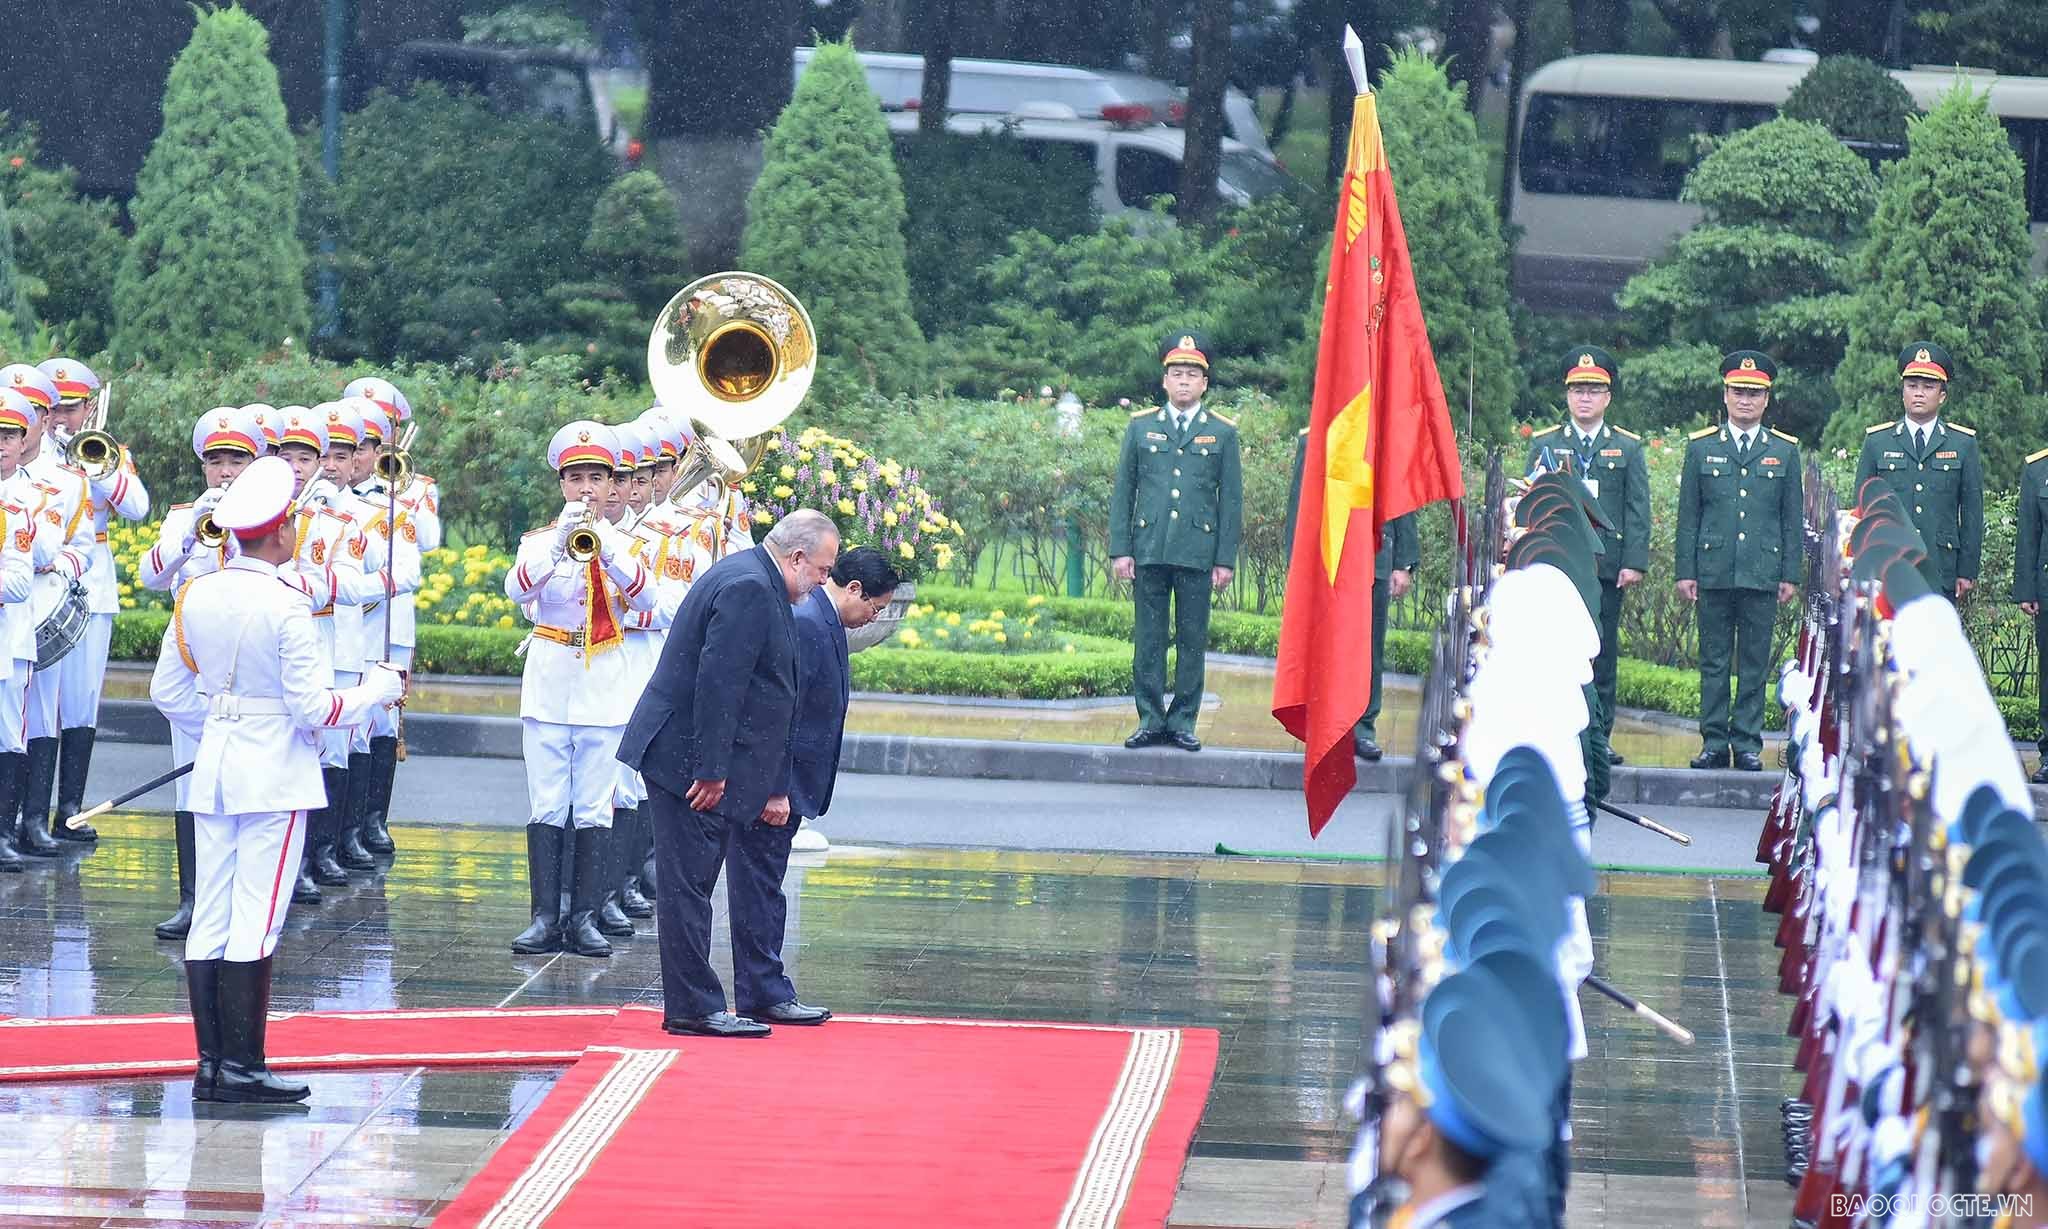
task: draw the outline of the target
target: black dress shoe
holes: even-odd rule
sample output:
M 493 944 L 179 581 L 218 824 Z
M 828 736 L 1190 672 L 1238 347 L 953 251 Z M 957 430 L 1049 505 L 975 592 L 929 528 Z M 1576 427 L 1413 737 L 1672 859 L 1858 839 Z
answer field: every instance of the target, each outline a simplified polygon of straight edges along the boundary
M 1618 766 L 1625 762 L 1623 755 L 1610 747 L 1607 755 L 1609 766 Z
M 1127 749 L 1139 749 L 1163 742 L 1168 738 L 1166 731 L 1141 728 L 1128 737 L 1123 744 Z
M 1726 749 L 1719 750 L 1704 750 L 1690 761 L 1690 766 L 1695 769 L 1704 770 L 1729 767 L 1731 761 L 1730 752 Z
M 1383 757 L 1383 750 L 1374 738 L 1353 735 L 1354 756 L 1367 762 L 1379 762 Z
M 1764 767 L 1759 753 L 1746 751 L 1733 754 L 1733 767 L 1738 770 L 1746 772 L 1759 772 Z
M 2048 759 L 2044 759 L 2042 763 L 2028 779 L 2032 784 L 2048 784 Z
M 707 1016 L 691 1018 L 664 1018 L 663 1030 L 669 1034 L 740 1038 L 764 1038 L 771 1035 L 772 1029 L 768 1026 L 726 1011 L 719 1011 Z
M 1202 748 L 1202 743 L 1196 735 L 1189 731 L 1176 731 L 1167 735 L 1167 740 L 1175 747 L 1181 750 L 1191 752 L 1199 752 Z
M 793 999 L 770 1007 L 747 1011 L 744 1016 L 770 1024 L 801 1026 L 819 1025 L 832 1018 L 832 1012 L 827 1009 L 807 1005 Z

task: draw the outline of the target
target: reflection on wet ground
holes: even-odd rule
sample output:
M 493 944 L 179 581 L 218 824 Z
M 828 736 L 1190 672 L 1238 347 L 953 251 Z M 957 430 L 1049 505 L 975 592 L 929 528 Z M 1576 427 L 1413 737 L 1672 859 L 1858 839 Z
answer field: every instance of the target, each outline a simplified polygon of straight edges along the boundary
M 847 727 L 856 732 L 956 738 L 1116 745 L 1135 728 L 1135 713 L 1128 703 L 1106 703 L 1084 707 L 945 703 L 862 698 L 854 700 Z M 1198 735 L 1210 746 L 1296 752 L 1301 746 L 1271 718 L 1272 667 L 1214 663 L 1207 670 L 1207 690 L 1213 698 L 1198 719 Z M 1631 764 L 1647 766 L 1681 767 L 1701 750 L 1695 727 L 1687 721 L 1624 714 L 1616 723 L 1613 742 Z M 421 680 L 416 683 L 409 704 L 417 711 L 517 717 L 517 682 Z M 1415 746 L 1420 684 L 1412 678 L 1385 679 L 1378 740 L 1392 755 L 1410 754 Z M 147 698 L 148 672 L 116 667 L 108 676 L 106 694 L 120 698 Z
M 1204 1026 L 1222 1033 L 1221 1058 L 1175 1224 L 1330 1224 L 1343 1199 L 1338 1168 L 1351 1137 L 1339 1105 L 1363 1044 L 1364 956 L 1379 874 L 1374 866 L 1067 854 L 845 848 L 791 869 L 791 963 L 804 999 L 846 1011 Z M 194 1109 L 183 1081 L 0 1087 L 0 1224 L 426 1223 L 555 1079 L 553 1071 L 397 1072 L 317 1076 L 311 1111 L 282 1119 Z M 1776 1102 L 1792 1088 L 1771 948 L 1757 880 L 1609 875 L 1591 911 L 1602 975 L 1697 1030 L 1698 1045 L 1681 1051 L 1592 996 L 1585 996 L 1593 1056 L 1577 1071 L 1575 1225 L 1784 1224 Z M 275 1009 L 659 1001 L 657 948 L 652 933 L 625 942 L 611 961 L 509 956 L 505 943 L 526 921 L 522 836 L 516 829 L 403 828 L 395 868 L 292 913 L 280 953 Z M 183 1011 L 178 953 L 149 932 L 174 901 L 167 817 L 115 817 L 97 852 L 28 874 L 0 876 L 0 1013 L 37 1016 Z

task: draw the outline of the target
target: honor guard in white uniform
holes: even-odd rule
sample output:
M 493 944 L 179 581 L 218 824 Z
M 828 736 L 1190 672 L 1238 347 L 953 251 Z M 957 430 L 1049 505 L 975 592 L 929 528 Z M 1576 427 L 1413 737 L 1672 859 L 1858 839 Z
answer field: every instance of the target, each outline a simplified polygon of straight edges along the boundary
M 319 569 L 332 581 L 332 664 L 337 685 L 346 686 L 360 679 L 368 653 L 367 619 L 372 607 L 381 606 L 393 592 L 410 592 L 418 587 L 418 554 L 397 558 L 387 593 L 385 542 L 367 530 L 374 507 L 353 491 L 362 461 L 358 456 L 363 435 L 363 410 L 374 408 L 362 399 L 350 398 L 313 407 L 315 416 L 324 415 L 328 443 L 322 459 L 323 483 L 315 487 L 329 515 L 345 526 L 340 540 L 318 560 L 301 554 L 300 570 Z M 310 871 L 317 886 L 338 886 L 347 882 L 347 872 L 375 870 L 376 859 L 361 843 L 361 829 L 352 809 L 351 757 L 360 754 L 367 765 L 367 735 L 358 729 L 325 734 L 329 805 L 315 817 Z
M 241 408 L 253 414 L 262 434 L 265 444 L 265 455 L 274 455 L 278 452 L 280 440 L 280 424 L 282 420 L 282 412 L 276 407 L 260 402 L 247 404 Z
M 234 536 L 213 523 L 209 541 L 201 541 L 200 520 L 214 511 L 233 479 L 268 449 L 254 409 L 221 406 L 200 416 L 192 430 L 192 449 L 200 464 L 205 489 L 195 502 L 172 505 L 162 521 L 158 542 L 138 563 L 138 578 L 146 589 L 178 592 L 190 580 L 220 570 L 235 554 Z M 155 926 L 156 937 L 166 940 L 183 940 L 189 932 L 195 892 L 195 821 L 189 805 L 189 777 L 176 781 L 175 842 L 180 904 L 175 913 Z M 190 763 L 197 745 L 177 727 L 171 727 L 172 761 L 175 766 Z
M 22 872 L 27 866 L 14 842 L 12 820 L 26 776 L 25 714 L 26 690 L 34 659 L 34 624 L 29 605 L 37 550 L 53 555 L 56 543 L 52 535 L 37 535 L 28 508 L 21 500 L 27 485 L 17 461 L 27 431 L 41 413 L 32 401 L 9 388 L 0 388 L 0 818 L 0 872 Z
M 93 561 L 84 578 L 88 617 L 83 640 L 58 663 L 59 741 L 55 818 L 76 814 L 83 808 L 115 615 L 119 608 L 116 571 L 109 541 L 109 524 L 114 515 L 135 523 L 149 519 L 151 499 L 126 448 L 110 442 L 111 456 L 88 474 Z M 74 359 L 59 357 L 39 365 L 57 388 L 59 400 L 49 413 L 50 437 L 56 449 L 68 456 L 74 436 L 89 425 L 104 433 L 104 424 L 88 422 L 102 382 L 90 368 Z M 73 830 L 56 821 L 52 831 L 58 838 L 91 842 L 96 836 L 89 827 Z
M 23 501 L 37 520 L 37 537 L 55 535 L 60 547 L 47 563 L 39 563 L 31 603 L 37 624 L 71 605 L 73 614 L 82 615 L 83 580 L 94 564 L 94 548 L 90 492 L 85 474 L 67 464 L 60 449 L 44 439 L 48 413 L 60 397 L 53 382 L 37 368 L 18 363 L 0 369 L 0 386 L 11 387 L 31 400 L 45 417 L 26 432 L 21 462 L 29 484 Z M 36 856 L 53 857 L 63 846 L 51 833 L 51 805 L 58 761 L 61 671 L 53 667 L 30 674 L 26 715 L 28 774 L 22 794 L 17 843 L 23 852 Z M 81 586 L 78 599 L 70 594 L 74 584 Z
M 359 723 L 374 708 L 397 701 L 404 685 L 396 670 L 379 670 L 356 687 L 336 690 L 301 581 L 288 575 L 297 548 L 293 502 L 297 479 L 285 461 L 263 458 L 233 481 L 214 511 L 214 521 L 239 539 L 241 550 L 222 570 L 189 581 L 179 594 L 152 680 L 151 697 L 170 722 L 197 742 L 188 797 L 196 818 L 196 906 L 184 957 L 199 1057 L 194 1083 L 194 1100 L 273 1103 L 303 1100 L 310 1090 L 278 1079 L 267 1070 L 264 1041 L 273 955 L 289 906 L 287 869 L 297 862 L 305 838 L 306 812 L 326 802 L 319 770 L 318 733 Z
M 361 826 L 363 844 L 374 854 L 387 855 L 396 852 L 387 825 L 401 744 L 400 709 L 377 713 L 369 727 L 369 771 L 372 784 Z M 435 480 L 415 469 L 397 494 L 397 531 L 422 555 L 439 549 L 443 540 Z M 416 427 L 409 400 L 393 383 L 380 377 L 363 377 L 349 383 L 343 395 L 366 398 L 388 413 L 396 432 L 386 444 L 402 442 Z M 390 602 L 391 660 L 409 673 L 417 642 L 415 594 L 401 593 Z M 373 643 L 371 648 L 381 654 L 382 645 Z
M 349 398 L 361 411 L 364 432 L 356 454 L 353 491 L 363 506 L 365 530 L 382 550 L 394 556 L 395 572 L 416 578 L 421 570 L 417 531 L 377 468 L 378 455 L 397 441 L 395 422 L 385 404 L 361 396 Z M 343 865 L 356 844 L 372 856 L 395 852 L 385 824 L 389 792 L 396 766 L 397 710 L 386 710 L 354 732 L 349 758 L 350 788 L 344 830 Z M 393 599 L 364 606 L 364 668 L 391 660 L 403 673 L 410 668 L 410 653 L 399 656 L 394 620 L 400 605 L 410 616 L 413 587 L 407 586 Z M 383 739 L 389 739 L 389 756 L 381 761 L 377 753 Z
M 606 850 L 619 775 L 615 752 L 637 696 L 624 643 L 627 612 L 648 609 L 657 599 L 652 574 L 632 553 L 631 539 L 600 515 L 609 498 L 619 451 L 613 429 L 587 420 L 563 426 L 549 443 L 549 463 L 558 474 L 565 505 L 557 521 L 526 534 L 504 584 L 507 596 L 527 610 L 535 624 L 526 643 L 521 695 L 523 746 L 531 805 L 527 834 L 532 923 L 511 944 L 516 954 L 562 951 L 588 956 L 609 956 L 611 948 L 592 918 L 608 889 L 612 865 Z M 564 827 L 572 827 L 576 873 L 569 917 L 560 922 Z

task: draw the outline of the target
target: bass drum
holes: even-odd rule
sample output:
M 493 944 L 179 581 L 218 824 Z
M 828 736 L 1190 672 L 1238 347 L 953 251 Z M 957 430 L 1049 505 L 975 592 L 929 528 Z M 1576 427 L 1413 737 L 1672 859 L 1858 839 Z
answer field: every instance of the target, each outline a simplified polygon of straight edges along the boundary
M 84 588 L 80 582 L 72 580 L 62 589 L 41 585 L 37 586 L 31 597 L 31 608 L 36 617 L 36 669 L 40 671 L 50 669 L 77 645 L 84 636 L 89 622 L 88 604 Z

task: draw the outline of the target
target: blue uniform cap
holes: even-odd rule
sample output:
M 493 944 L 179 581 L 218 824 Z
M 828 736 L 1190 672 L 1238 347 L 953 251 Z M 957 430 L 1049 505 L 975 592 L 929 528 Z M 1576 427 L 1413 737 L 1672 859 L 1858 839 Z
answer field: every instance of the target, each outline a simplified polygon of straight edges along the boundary
M 1529 1012 L 1514 989 L 1491 967 L 1475 967 L 1445 977 L 1423 1003 L 1417 1075 L 1430 1100 L 1425 1112 L 1438 1130 L 1460 1150 L 1486 1161 L 1512 1149 L 1534 1149 L 1549 1143 L 1556 1129 L 1551 1110 L 1562 1074 L 1562 1054 L 1550 1059 L 1529 1022 L 1543 1007 Z M 1558 1003 L 1556 984 L 1551 982 L 1550 1004 Z
M 1978 842 L 1980 825 L 2006 806 L 1994 785 L 1981 784 L 1969 794 L 1949 829 L 1949 837 L 1973 848 Z

